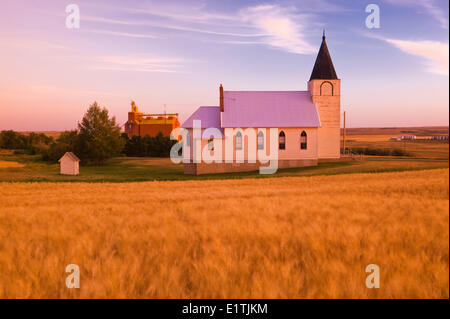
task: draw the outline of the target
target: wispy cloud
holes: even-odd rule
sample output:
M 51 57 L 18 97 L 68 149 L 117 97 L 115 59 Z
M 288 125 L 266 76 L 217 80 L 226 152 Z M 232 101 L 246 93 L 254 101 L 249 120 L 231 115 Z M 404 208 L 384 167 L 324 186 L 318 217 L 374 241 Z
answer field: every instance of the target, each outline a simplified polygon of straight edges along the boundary
M 308 20 L 308 16 L 297 13 L 295 7 L 285 8 L 275 5 L 261 5 L 243 9 L 240 12 L 241 19 L 268 35 L 260 40 L 267 45 L 285 50 L 289 52 L 300 54 L 309 54 L 315 52 L 315 48 L 310 45 L 305 39 L 305 30 Z
M 129 13 L 137 16 L 129 19 L 119 19 L 95 16 L 84 16 L 84 20 L 97 23 L 114 24 L 125 26 L 144 26 L 186 32 L 199 33 L 216 37 L 215 41 L 232 44 L 262 45 L 298 54 L 310 54 L 315 52 L 315 48 L 306 41 L 307 28 L 311 25 L 311 14 L 301 13 L 293 6 L 284 6 L 271 4 L 246 7 L 233 12 L 217 13 L 206 11 L 204 7 L 174 7 L 157 5 L 144 8 L 130 8 L 124 9 Z M 142 19 L 142 14 L 154 16 L 152 19 Z M 336 10 L 340 7 L 330 6 Z M 239 40 L 239 38 L 247 38 L 247 40 Z M 323 6 L 324 0 L 319 1 Z
M 376 35 L 371 33 L 363 32 L 362 34 L 367 37 L 383 41 L 408 54 L 414 55 L 423 58 L 425 63 L 427 72 L 443 75 L 449 75 L 449 42 L 443 42 L 427 40 L 408 40 L 396 39 L 380 35 Z
M 27 38 L 14 38 L 3 38 L 2 45 L 16 47 L 25 49 L 29 49 L 42 51 L 49 50 L 68 50 L 72 48 L 61 44 Z
M 416 7 L 423 10 L 432 17 L 439 23 L 442 28 L 448 29 L 449 25 L 448 18 L 446 12 L 448 11 L 439 7 L 436 0 L 418 0 L 420 1 L 414 0 L 383 0 L 386 2 L 393 5 L 400 6 Z M 443 0 L 446 1 L 448 0 Z
M 234 26 L 238 19 L 234 16 L 220 13 L 213 13 L 204 11 L 204 6 L 192 6 L 186 7 L 179 4 L 175 6 L 170 6 L 166 5 L 162 6 L 159 4 L 152 4 L 144 8 L 127 8 L 126 11 L 133 13 L 143 14 L 155 16 L 168 18 L 172 20 L 178 21 L 182 21 L 190 23 L 212 23 L 216 24 L 220 20 L 224 25 L 228 22 Z
M 124 97 L 126 95 L 117 91 L 109 91 L 90 89 L 82 89 L 71 87 L 65 87 L 56 85 L 37 83 L 32 83 L 24 87 L 21 87 L 20 89 L 13 87 L 10 91 L 15 94 L 23 94 L 23 90 L 28 93 L 32 93 L 38 95 L 45 95 L 52 96 L 59 93 L 62 93 L 66 96 L 72 95 L 93 96 L 91 95 L 101 96 Z
M 136 33 L 120 32 L 104 30 L 90 29 L 92 30 L 86 30 L 89 32 L 101 34 L 116 36 L 124 37 L 137 38 L 146 38 L 150 39 L 159 38 L 159 37 L 154 35 L 148 34 L 140 34 Z
M 238 37 L 257 37 L 266 36 L 266 34 L 262 33 L 235 32 L 219 31 L 212 30 L 208 28 L 190 27 L 192 26 L 179 25 L 168 22 L 160 21 L 161 22 L 155 21 L 131 20 L 115 19 L 91 16 L 86 16 L 83 20 L 94 22 L 122 25 L 135 26 L 143 26 L 161 28 L 187 32 L 202 33 L 206 34 L 227 36 Z
M 435 5 L 433 0 L 420 0 L 422 1 L 418 1 L 427 11 L 430 15 L 434 17 L 441 25 L 443 28 L 448 29 L 449 25 L 449 22 L 445 12 L 441 9 Z
M 98 70 L 129 71 L 134 72 L 146 72 L 169 73 L 179 72 L 179 69 L 182 65 L 183 60 L 176 58 L 144 58 L 136 56 L 100 56 L 92 59 L 95 63 L 91 68 Z
M 435 41 L 409 41 L 405 40 L 391 39 L 387 38 L 385 41 L 393 45 L 404 52 L 418 56 L 426 59 L 427 71 L 437 74 L 445 75 L 449 75 L 449 44 Z

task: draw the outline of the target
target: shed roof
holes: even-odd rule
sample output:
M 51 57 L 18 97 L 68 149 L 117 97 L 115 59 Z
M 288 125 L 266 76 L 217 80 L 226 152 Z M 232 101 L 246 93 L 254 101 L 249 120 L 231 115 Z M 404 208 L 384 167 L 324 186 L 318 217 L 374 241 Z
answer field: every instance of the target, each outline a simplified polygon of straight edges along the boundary
M 224 111 L 222 114 L 222 127 L 320 127 L 320 119 L 315 105 L 313 102 L 309 91 L 224 91 Z
M 57 161 L 60 162 L 65 158 L 68 158 L 74 161 L 79 161 L 77 162 L 82 161 L 72 152 L 67 152 Z

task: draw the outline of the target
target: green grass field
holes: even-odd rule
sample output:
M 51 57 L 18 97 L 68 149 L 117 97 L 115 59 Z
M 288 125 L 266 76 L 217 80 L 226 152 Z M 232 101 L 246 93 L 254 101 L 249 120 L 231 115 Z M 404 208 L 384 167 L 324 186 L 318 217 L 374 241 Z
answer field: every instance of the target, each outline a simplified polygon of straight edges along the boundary
M 387 160 L 367 157 L 363 160 L 344 160 L 332 162 L 322 162 L 317 166 L 312 167 L 294 168 L 279 170 L 275 175 L 261 175 L 257 172 L 248 172 L 202 175 L 198 176 L 184 175 L 182 165 L 175 165 L 167 158 L 131 158 L 123 157 L 111 159 L 105 166 L 80 166 L 80 176 L 64 176 L 59 174 L 59 165 L 42 162 L 38 156 L 22 155 L 16 155 L 9 151 L 1 150 L 0 155 L 0 182 L 36 182 L 41 181 L 72 182 L 121 182 L 163 180 L 193 180 L 216 179 L 251 178 L 324 175 L 343 174 L 366 172 L 380 172 L 448 168 L 448 161 L 428 159 L 399 159 L 391 158 Z
M 407 151 L 410 156 L 401 158 L 397 157 L 378 157 L 364 156 L 362 160 L 343 159 L 332 162 L 320 162 L 318 166 L 310 167 L 283 169 L 272 175 L 261 175 L 257 172 L 250 172 L 215 174 L 197 176 L 183 175 L 183 166 L 174 164 L 167 158 L 143 158 L 121 157 L 112 159 L 105 166 L 81 166 L 79 176 L 63 176 L 59 174 L 59 165 L 47 163 L 40 160 L 39 156 L 16 154 L 12 151 L 0 150 L 0 182 L 33 182 L 44 181 L 67 182 L 124 182 L 162 180 L 193 180 L 216 179 L 255 178 L 347 174 L 367 172 L 381 172 L 449 168 L 449 143 L 425 141 L 391 141 L 389 137 L 408 133 L 424 136 L 428 134 L 448 134 L 448 127 L 436 127 L 434 128 L 378 128 L 356 129 L 348 129 L 347 147 L 366 147 L 378 149 L 390 149 L 401 148 Z

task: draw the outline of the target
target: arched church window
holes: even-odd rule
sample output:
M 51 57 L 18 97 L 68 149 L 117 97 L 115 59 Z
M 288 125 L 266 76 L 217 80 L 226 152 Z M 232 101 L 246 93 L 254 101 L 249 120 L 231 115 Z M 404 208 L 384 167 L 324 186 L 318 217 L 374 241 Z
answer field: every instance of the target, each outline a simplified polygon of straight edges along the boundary
M 263 150 L 264 148 L 264 133 L 261 131 L 259 131 L 257 137 L 257 146 L 258 150 Z
M 190 147 L 191 142 L 190 133 L 187 131 L 185 136 L 186 140 L 186 146 L 189 147 Z
M 334 94 L 334 88 L 332 83 L 328 81 L 325 81 L 321 83 L 320 88 L 320 95 L 323 96 L 333 96 Z
M 302 131 L 300 138 L 300 149 L 302 150 L 306 150 L 307 148 L 307 133 L 304 131 Z
M 236 144 L 235 146 L 236 150 L 242 150 L 242 136 L 241 132 L 237 132 L 236 137 Z
M 214 137 L 213 139 L 212 137 L 208 139 L 208 150 L 213 151 L 214 149 Z
M 279 148 L 280 150 L 284 150 L 285 149 L 286 139 L 284 131 L 281 131 L 279 134 Z

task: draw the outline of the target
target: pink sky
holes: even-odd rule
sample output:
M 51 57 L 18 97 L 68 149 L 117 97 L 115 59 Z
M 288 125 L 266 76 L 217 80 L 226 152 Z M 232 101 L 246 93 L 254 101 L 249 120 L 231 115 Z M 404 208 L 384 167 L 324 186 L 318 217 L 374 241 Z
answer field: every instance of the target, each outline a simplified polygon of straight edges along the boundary
M 337 5 L 330 1 L 311 2 L 308 6 L 303 5 L 307 0 L 290 2 L 280 1 L 275 4 L 257 5 L 253 2 L 233 1 L 225 3 L 217 1 L 171 1 L 167 3 L 146 1 L 78 1 L 81 13 L 81 29 L 66 29 L 65 2 L 49 0 L 40 1 L 39 5 L 23 0 L 4 3 L 0 12 L 0 37 L 2 45 L 0 52 L 0 130 L 12 129 L 21 131 L 34 130 L 44 131 L 74 129 L 91 103 L 95 101 L 108 108 L 121 125 L 126 121 L 131 99 L 135 100 L 141 111 L 149 113 L 163 112 L 165 103 L 167 112 L 179 113 L 181 122 L 201 105 L 218 105 L 218 87 L 221 82 L 226 90 L 305 90 L 321 40 L 321 29 L 327 28 L 327 41 L 338 75 L 342 81 L 342 111 L 347 111 L 348 127 L 425 126 L 448 125 L 449 108 L 448 45 L 448 11 L 439 0 L 429 12 L 412 1 L 403 0 L 400 6 L 389 0 L 382 1 L 382 27 L 378 30 L 368 30 L 364 25 L 364 7 L 355 9 L 348 0 Z

